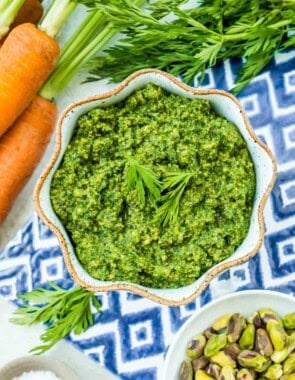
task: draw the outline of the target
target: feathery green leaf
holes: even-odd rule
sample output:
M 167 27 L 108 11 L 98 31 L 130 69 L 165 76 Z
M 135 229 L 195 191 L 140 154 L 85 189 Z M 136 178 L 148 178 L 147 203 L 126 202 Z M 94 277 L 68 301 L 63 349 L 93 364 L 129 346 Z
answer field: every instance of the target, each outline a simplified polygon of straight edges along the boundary
M 251 0 L 238 2 L 234 0 L 198 0 L 198 6 L 188 5 L 188 1 L 174 0 L 159 0 L 142 9 L 131 4 L 129 0 L 112 0 L 104 1 L 98 0 L 94 3 L 105 13 L 105 17 L 121 28 L 122 36 L 118 42 L 105 51 L 104 56 L 98 56 L 90 64 L 90 71 L 92 76 L 88 80 L 95 80 L 99 78 L 109 78 L 117 83 L 136 70 L 152 67 L 165 70 L 176 76 L 182 76 L 183 80 L 189 83 L 198 75 L 198 84 L 202 83 L 206 69 L 230 58 L 243 58 L 242 69 L 238 74 L 235 84 L 234 93 L 239 92 L 264 68 L 273 56 L 276 50 L 283 50 L 294 46 L 294 37 L 293 33 L 295 22 L 295 0 Z M 255 71 L 250 67 L 255 61 Z
M 161 183 L 156 173 L 154 173 L 152 169 L 139 163 L 136 159 L 131 157 L 127 157 L 128 165 L 126 172 L 126 181 L 127 185 L 130 190 L 135 188 L 139 199 L 142 204 L 145 204 L 146 198 L 146 194 L 153 205 L 160 196 L 160 189 Z
M 154 221 L 158 222 L 164 225 L 164 226 L 176 220 L 179 212 L 179 207 L 181 198 L 188 183 L 192 177 L 194 173 L 180 172 L 172 172 L 166 174 L 163 183 L 161 190 L 162 195 L 159 201 L 160 205 L 155 214 Z
M 31 325 L 39 323 L 47 323 L 45 331 L 40 337 L 43 344 L 32 349 L 31 352 L 38 354 L 42 354 L 70 333 L 80 334 L 88 329 L 94 322 L 91 310 L 91 304 L 95 308 L 97 312 L 100 312 L 100 304 L 93 293 L 80 287 L 76 287 L 70 290 L 65 290 L 53 283 L 49 282 L 49 289 L 43 288 L 38 288 L 32 291 L 23 294 L 19 294 L 18 298 L 25 302 L 14 312 L 14 317 L 10 319 L 11 322 L 20 325 Z

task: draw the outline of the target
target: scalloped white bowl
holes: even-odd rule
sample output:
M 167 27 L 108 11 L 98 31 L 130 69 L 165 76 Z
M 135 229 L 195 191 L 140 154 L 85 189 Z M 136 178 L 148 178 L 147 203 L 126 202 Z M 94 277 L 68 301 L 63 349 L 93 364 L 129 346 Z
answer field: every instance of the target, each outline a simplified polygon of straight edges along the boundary
M 253 256 L 259 249 L 262 243 L 264 234 L 263 211 L 264 205 L 276 179 L 276 164 L 273 156 L 269 149 L 259 140 L 252 129 L 245 113 L 237 99 L 229 93 L 219 90 L 202 90 L 193 88 L 186 85 L 172 76 L 160 71 L 151 69 L 135 72 L 113 90 L 97 96 L 93 96 L 72 104 L 64 111 L 59 120 L 57 125 L 55 149 L 51 160 L 38 181 L 34 194 L 36 209 L 41 218 L 56 235 L 59 241 L 67 267 L 74 280 L 80 285 L 90 290 L 96 291 L 125 290 L 138 294 L 160 303 L 173 306 L 187 303 L 196 297 L 208 284 L 213 277 L 228 268 L 244 262 Z M 96 107 L 105 106 L 117 103 L 129 96 L 135 90 L 143 87 L 148 83 L 153 83 L 172 93 L 189 98 L 201 98 L 208 99 L 219 114 L 236 124 L 246 142 L 255 166 L 256 176 L 256 191 L 250 226 L 247 236 L 239 247 L 230 257 L 211 268 L 191 285 L 176 289 L 152 289 L 137 284 L 121 281 L 114 282 L 97 280 L 88 274 L 77 259 L 74 248 L 64 227 L 52 208 L 50 200 L 50 186 L 52 178 L 61 161 L 72 134 L 78 118 L 83 114 Z
M 182 362 L 186 357 L 186 348 L 189 341 L 192 337 L 210 327 L 217 318 L 224 314 L 238 312 L 247 317 L 253 312 L 261 308 L 268 308 L 270 307 L 282 316 L 288 313 L 295 312 L 295 298 L 291 296 L 279 292 L 264 290 L 250 290 L 246 291 L 241 291 L 221 297 L 213 301 L 202 307 L 195 313 L 184 323 L 175 336 L 166 354 L 162 370 L 162 374 L 158 379 L 165 380 L 178 380 L 180 367 Z

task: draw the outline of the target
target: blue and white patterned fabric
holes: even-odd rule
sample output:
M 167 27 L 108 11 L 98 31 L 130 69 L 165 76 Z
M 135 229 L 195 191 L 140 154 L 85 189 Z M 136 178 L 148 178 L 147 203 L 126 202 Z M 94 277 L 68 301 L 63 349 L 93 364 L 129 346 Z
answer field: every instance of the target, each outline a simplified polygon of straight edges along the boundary
M 82 335 L 69 337 L 70 341 L 87 355 L 96 360 L 124 380 L 156 380 L 163 362 L 165 353 L 175 334 L 187 318 L 204 304 L 224 294 L 247 289 L 270 289 L 295 295 L 295 51 L 291 49 L 288 53 L 277 54 L 271 63 L 238 97 L 243 105 L 257 134 L 273 152 L 278 164 L 278 179 L 266 205 L 265 214 L 266 233 L 263 245 L 257 255 L 244 264 L 231 268 L 212 280 L 210 284 L 195 301 L 180 307 L 162 306 L 146 299 L 126 292 L 117 292 L 99 293 L 98 297 L 102 303 L 102 314 L 95 316 L 95 325 Z M 32 218 L 0 254 L 0 295 L 9 300 L 16 300 L 16 293 L 28 291 L 34 288 L 45 285 L 48 280 L 53 281 L 65 288 L 71 288 L 74 284 L 68 273 L 56 238 L 35 214 Z M 232 86 L 236 71 L 240 65 L 240 61 L 225 63 L 207 72 L 203 88 L 217 88 L 226 90 Z

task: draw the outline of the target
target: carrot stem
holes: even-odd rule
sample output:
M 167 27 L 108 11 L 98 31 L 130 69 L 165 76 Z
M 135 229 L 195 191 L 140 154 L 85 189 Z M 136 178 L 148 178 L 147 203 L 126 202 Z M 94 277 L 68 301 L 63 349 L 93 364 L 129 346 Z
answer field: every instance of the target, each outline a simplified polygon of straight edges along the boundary
M 43 31 L 48 35 L 54 38 L 58 32 L 65 21 L 73 11 L 74 11 L 78 4 L 76 0 L 54 0 L 46 13 L 44 17 L 39 25 L 39 29 Z
M 0 3 L 0 39 L 1 39 L 8 33 L 9 29 L 10 26 L 17 14 L 19 10 L 22 6 L 25 0 L 16 0 L 12 1 L 2 0 Z
M 12 2 L 9 0 L 1 0 L 0 3 L 0 12 L 2 13 L 7 7 Z
M 75 54 L 71 54 L 71 47 L 68 48 L 64 58 L 61 57 L 54 71 L 42 87 L 39 93 L 40 95 L 49 100 L 54 99 L 60 93 L 76 74 L 90 59 L 94 57 L 97 52 L 102 50 L 106 45 L 116 34 L 120 30 L 119 27 L 115 27 L 112 22 L 105 22 L 104 27 L 99 24 L 101 30 L 94 36 L 89 32 L 85 32 L 85 38 L 79 39 L 79 32 L 82 33 L 85 27 L 84 23 L 81 24 L 74 34 L 77 35 L 75 50 Z M 140 7 L 146 2 L 143 0 L 134 0 L 135 5 Z M 100 17 L 98 10 L 96 14 L 99 21 Z
M 104 47 L 117 32 L 117 31 L 111 23 L 103 29 L 101 33 L 77 55 L 67 67 L 64 67 L 65 65 L 58 67 L 54 70 L 53 74 L 49 80 L 45 82 L 39 94 L 43 97 L 49 100 L 55 98 L 75 75 L 79 70 L 90 58 L 94 56 L 96 52 Z
M 92 37 L 95 34 L 102 29 L 105 24 L 105 18 L 101 11 L 94 10 L 89 12 L 87 17 L 83 21 L 77 30 L 74 32 L 61 49 L 60 56 L 58 63 L 58 66 L 62 65 L 71 61 L 81 50 L 81 46 L 85 46 Z

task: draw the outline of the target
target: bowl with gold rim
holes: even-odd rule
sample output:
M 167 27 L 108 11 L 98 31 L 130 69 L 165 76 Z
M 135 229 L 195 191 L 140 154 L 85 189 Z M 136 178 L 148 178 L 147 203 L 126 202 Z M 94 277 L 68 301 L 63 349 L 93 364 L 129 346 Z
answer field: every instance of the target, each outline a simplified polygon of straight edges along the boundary
M 35 206 L 40 217 L 57 236 L 69 272 L 78 284 L 93 291 L 126 290 L 167 305 L 179 305 L 191 301 L 207 286 L 211 279 L 226 269 L 244 262 L 256 254 L 262 243 L 264 234 L 263 207 L 276 179 L 276 164 L 272 153 L 255 134 L 241 105 L 233 95 L 221 90 L 201 90 L 186 85 L 169 74 L 153 69 L 137 71 L 112 90 L 71 104 L 62 114 L 57 124 L 55 149 L 52 158 L 42 174 L 35 189 Z

